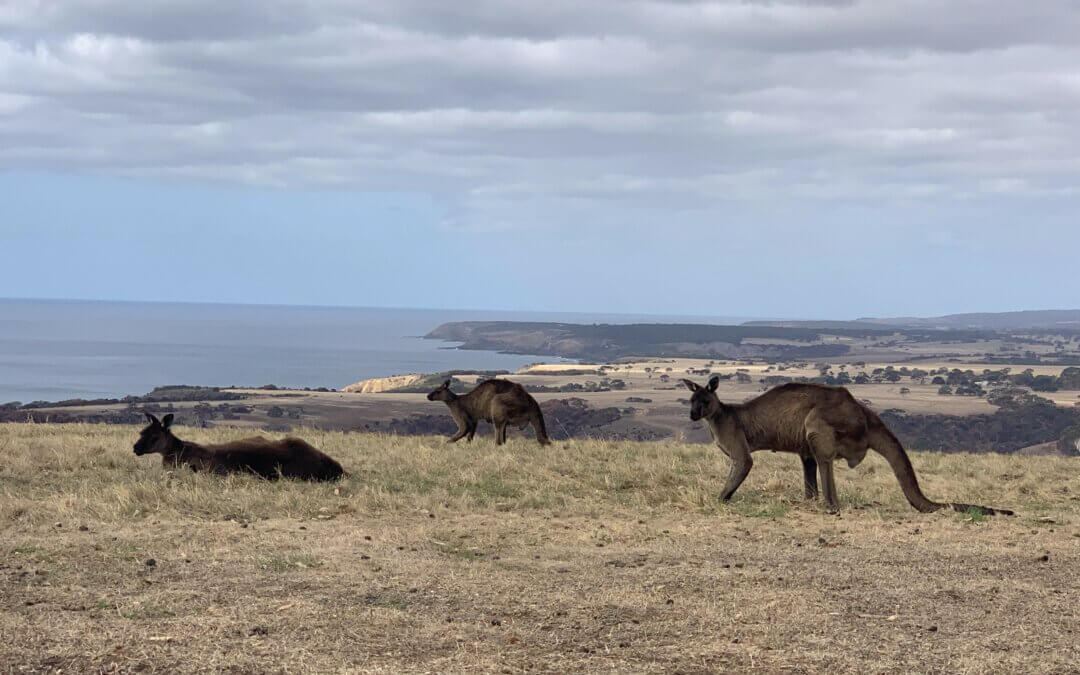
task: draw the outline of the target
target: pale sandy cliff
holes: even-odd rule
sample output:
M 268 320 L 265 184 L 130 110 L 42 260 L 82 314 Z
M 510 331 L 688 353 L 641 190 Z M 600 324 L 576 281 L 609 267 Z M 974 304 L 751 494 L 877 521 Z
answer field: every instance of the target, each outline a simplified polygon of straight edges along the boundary
M 380 393 L 400 388 L 414 385 L 420 382 L 424 376 L 421 374 L 405 374 L 380 378 L 366 379 L 344 387 L 341 391 L 353 393 Z

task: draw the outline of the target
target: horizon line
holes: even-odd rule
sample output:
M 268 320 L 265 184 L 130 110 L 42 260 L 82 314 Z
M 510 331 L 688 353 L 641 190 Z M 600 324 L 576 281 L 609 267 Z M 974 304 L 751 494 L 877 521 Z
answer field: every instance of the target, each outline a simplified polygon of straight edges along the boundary
M 141 304 L 176 305 L 200 305 L 250 307 L 343 309 L 378 310 L 399 310 L 423 312 L 491 312 L 502 313 L 592 315 L 676 317 L 706 319 L 728 318 L 755 321 L 812 321 L 825 319 L 802 319 L 729 315 L 684 314 L 678 313 L 665 314 L 657 312 L 636 312 L 524 309 L 441 307 L 418 307 L 363 305 L 317 304 L 189 300 L 150 300 L 56 297 L 22 297 L 0 296 L 0 302 L 47 302 Z
M 1018 309 L 999 311 L 984 311 L 972 310 L 932 316 L 910 314 L 896 315 L 863 316 L 852 318 L 805 318 L 754 316 L 733 314 L 729 315 L 684 314 L 678 313 L 665 314 L 657 312 L 579 311 L 566 310 L 442 307 L 415 307 L 368 305 L 317 304 L 190 300 L 164 300 L 52 297 L 20 297 L 0 296 L 0 302 L 33 302 L 121 304 L 182 305 L 194 306 L 201 305 L 228 307 L 304 308 L 358 310 L 397 310 L 421 312 L 473 312 L 580 315 L 584 317 L 602 315 L 621 317 L 667 317 L 691 319 L 739 319 L 744 323 L 748 321 L 793 322 L 864 322 L 888 319 L 918 319 L 925 320 L 964 315 L 983 314 L 991 315 L 1030 312 L 1061 312 L 1080 311 L 1080 308 L 1064 308 Z

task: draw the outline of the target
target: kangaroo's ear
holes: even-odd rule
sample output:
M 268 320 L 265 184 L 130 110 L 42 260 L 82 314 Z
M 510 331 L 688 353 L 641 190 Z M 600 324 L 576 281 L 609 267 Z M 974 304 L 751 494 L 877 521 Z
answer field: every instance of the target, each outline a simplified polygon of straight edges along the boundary
M 147 412 L 143 412 L 145 416 L 150 423 L 156 425 L 161 425 L 160 421 L 153 415 Z
M 680 379 L 691 392 L 695 392 L 701 387 L 694 382 L 688 379 Z
M 169 428 L 174 420 L 174 413 L 169 413 L 164 416 L 161 423 L 164 428 Z
M 443 387 L 449 389 L 451 385 L 452 379 L 448 379 L 443 383 Z
M 719 375 L 713 375 L 710 379 L 708 383 L 708 389 L 710 392 L 714 392 L 717 390 L 720 380 Z

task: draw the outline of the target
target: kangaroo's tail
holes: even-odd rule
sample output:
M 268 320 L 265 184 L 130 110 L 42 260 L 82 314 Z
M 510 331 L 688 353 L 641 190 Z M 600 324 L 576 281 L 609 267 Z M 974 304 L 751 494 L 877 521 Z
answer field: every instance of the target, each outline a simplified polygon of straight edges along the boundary
M 534 412 L 533 425 L 536 433 L 537 441 L 542 445 L 547 445 L 551 443 L 547 431 L 543 415 L 538 405 L 537 405 Z
M 961 503 L 940 503 L 931 500 L 924 495 L 920 488 L 913 468 L 907 455 L 898 439 L 875 414 L 869 420 L 868 438 L 870 447 L 884 457 L 889 464 L 897 478 L 906 498 L 913 507 L 921 512 L 931 512 L 948 508 L 961 512 L 973 511 L 985 515 L 1014 515 L 1014 511 Z

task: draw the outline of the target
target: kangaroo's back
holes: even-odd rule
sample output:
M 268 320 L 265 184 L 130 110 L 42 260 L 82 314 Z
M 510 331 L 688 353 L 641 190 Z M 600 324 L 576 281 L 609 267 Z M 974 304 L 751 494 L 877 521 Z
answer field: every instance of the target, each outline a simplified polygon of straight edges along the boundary
M 302 439 L 295 437 L 287 437 L 281 441 L 288 447 L 291 460 L 290 475 L 309 480 L 335 480 L 343 477 L 346 473 L 340 463 Z
M 334 480 L 344 475 L 344 470 L 338 462 L 300 438 L 292 437 L 276 440 L 259 437 L 252 437 L 227 443 L 206 446 L 211 456 L 214 470 L 222 473 L 248 471 L 272 480 L 281 476 L 306 480 Z
M 824 420 L 839 433 L 848 436 L 860 436 L 865 434 L 868 422 L 867 413 L 873 414 L 859 402 L 845 388 L 805 383 L 787 383 L 776 387 L 737 407 L 739 420 L 752 444 L 758 447 L 784 447 L 801 450 L 806 444 L 806 420 L 812 412 Z
M 472 415 L 481 419 L 490 418 L 495 401 L 515 400 L 522 394 L 528 395 L 521 386 L 508 380 L 490 379 L 480 383 L 471 391 L 458 399 L 464 404 Z

